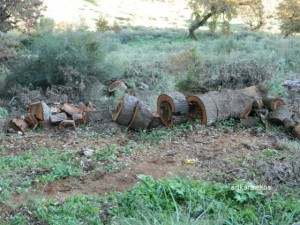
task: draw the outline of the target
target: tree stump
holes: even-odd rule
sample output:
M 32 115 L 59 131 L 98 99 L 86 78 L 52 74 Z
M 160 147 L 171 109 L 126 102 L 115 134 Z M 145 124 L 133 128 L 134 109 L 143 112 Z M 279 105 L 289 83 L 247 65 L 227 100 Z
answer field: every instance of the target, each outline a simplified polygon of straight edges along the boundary
M 157 102 L 157 111 L 163 124 L 168 127 L 186 122 L 188 120 L 189 110 L 189 106 L 187 102 L 186 98 L 182 93 L 178 92 L 173 92 L 166 94 L 162 94 L 158 97 Z
M 153 119 L 153 115 L 148 105 L 140 101 L 139 101 L 136 106 L 135 109 L 132 119 L 129 125 L 129 128 L 135 130 L 144 130 L 148 128 L 149 124 L 152 120 Z
M 119 124 L 124 126 L 128 126 L 132 120 L 135 110 L 136 107 L 138 103 L 138 99 L 136 97 L 128 95 L 124 95 L 113 113 L 112 117 L 115 122 Z

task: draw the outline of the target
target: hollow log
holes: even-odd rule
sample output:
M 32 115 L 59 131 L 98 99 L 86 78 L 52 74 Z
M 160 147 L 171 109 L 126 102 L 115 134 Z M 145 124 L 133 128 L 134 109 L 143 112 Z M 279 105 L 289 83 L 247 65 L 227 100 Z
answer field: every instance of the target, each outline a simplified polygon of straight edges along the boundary
M 27 113 L 25 116 L 24 120 L 27 122 L 29 128 L 33 129 L 37 129 L 36 128 L 38 125 L 38 121 L 35 116 L 35 115 L 31 113 Z
M 75 127 L 75 122 L 72 120 L 63 120 L 59 125 L 59 131 L 71 130 L 75 130 L 76 126 Z
M 152 113 L 152 119 L 148 126 L 148 128 L 149 130 L 160 127 L 164 126 L 164 125 L 161 120 L 160 116 L 156 113 Z
M 22 119 L 14 119 L 12 120 L 14 128 L 19 131 L 22 131 L 24 133 L 27 128 L 28 128 L 28 124 Z
M 279 98 L 270 97 L 266 97 L 261 100 L 263 100 L 263 104 L 268 110 L 273 111 L 274 111 L 281 106 L 285 105 L 285 103 L 283 99 Z
M 51 114 L 51 110 L 50 108 L 45 102 L 41 101 L 40 102 L 36 102 L 29 105 L 29 113 L 30 113 L 34 114 L 37 119 L 43 121 L 48 121 Z
M 63 121 L 63 120 L 67 120 L 67 116 L 66 113 L 63 112 L 63 113 L 54 114 L 50 116 L 50 124 L 53 125 L 57 125 Z
M 285 118 L 286 119 L 292 118 L 293 114 L 293 113 L 290 108 L 286 105 L 282 105 L 284 106 L 281 106 L 274 111 L 270 112 L 268 115 L 268 121 L 274 124 L 279 125 L 284 125 Z
M 153 119 L 153 115 L 151 111 L 149 106 L 144 103 L 140 101 L 139 101 L 136 107 L 131 121 L 129 125 L 129 128 L 135 130 L 144 130 L 148 128 L 149 124 L 152 120 Z
M 162 94 L 158 97 L 157 102 L 157 111 L 160 117 L 163 124 L 168 127 L 186 122 L 188 120 L 189 110 L 189 106 L 187 102 L 186 98 L 182 93 L 178 92 L 174 92 L 166 94 Z
M 136 107 L 138 103 L 138 99 L 136 97 L 128 95 L 124 95 L 113 113 L 112 117 L 115 122 L 119 124 L 124 126 L 128 126 L 130 123 L 133 117 L 135 110 Z
M 298 124 L 294 127 L 293 131 L 293 135 L 298 138 L 300 138 L 300 124 Z

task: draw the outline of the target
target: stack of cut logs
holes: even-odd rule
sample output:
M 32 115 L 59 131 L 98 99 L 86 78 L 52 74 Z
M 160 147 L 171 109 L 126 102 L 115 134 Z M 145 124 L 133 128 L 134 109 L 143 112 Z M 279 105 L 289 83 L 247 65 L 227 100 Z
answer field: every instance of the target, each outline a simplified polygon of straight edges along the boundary
M 267 88 L 263 85 L 259 85 L 237 90 L 226 90 L 218 92 L 214 91 L 199 95 L 192 95 L 187 97 L 179 92 L 175 92 L 159 95 L 157 102 L 157 113 L 153 113 L 149 107 L 133 96 L 125 95 L 121 100 L 113 113 L 113 120 L 117 123 L 135 130 L 144 129 L 149 129 L 164 125 L 169 127 L 183 123 L 187 121 L 193 121 L 198 120 L 208 126 L 217 121 L 225 120 L 229 118 L 235 118 L 240 119 L 247 118 L 250 113 L 254 111 L 259 115 L 263 111 L 263 119 L 267 119 L 270 123 L 282 125 L 293 132 L 294 136 L 300 138 L 300 117 L 299 112 L 295 112 L 280 98 L 269 97 Z
M 37 127 L 48 128 L 52 126 L 58 126 L 59 131 L 70 130 L 74 130 L 77 125 L 82 124 L 86 124 L 88 121 L 88 113 L 93 111 L 93 103 L 89 102 L 85 104 L 81 103 L 77 106 L 70 104 L 66 103 L 62 104 L 58 103 L 54 103 L 52 106 L 48 106 L 45 102 L 39 101 L 29 105 L 29 109 L 27 114 L 23 116 L 11 120 L 5 119 L 0 119 L 0 131 L 9 131 L 9 129 L 13 129 L 19 131 L 23 133 L 28 129 L 36 129 Z

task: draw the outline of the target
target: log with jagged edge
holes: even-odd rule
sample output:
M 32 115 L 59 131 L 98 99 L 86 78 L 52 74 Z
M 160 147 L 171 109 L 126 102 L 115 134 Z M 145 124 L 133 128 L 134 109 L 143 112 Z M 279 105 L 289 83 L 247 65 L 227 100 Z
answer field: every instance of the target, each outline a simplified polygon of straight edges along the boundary
M 136 97 L 128 95 L 124 95 L 118 104 L 116 108 L 113 113 L 112 118 L 115 122 L 119 124 L 124 126 L 128 126 L 132 120 L 136 107 L 138 103 L 138 99 Z
M 280 98 L 270 97 L 266 97 L 261 100 L 263 100 L 263 104 L 268 110 L 273 111 L 274 111 L 285 104 L 284 100 Z
M 27 122 L 29 128 L 34 129 L 36 129 L 38 125 L 39 124 L 37 119 L 36 119 L 35 115 L 31 113 L 27 113 L 25 116 L 24 120 Z
M 173 92 L 166 94 L 162 94 L 158 97 L 157 102 L 157 111 L 163 124 L 168 127 L 186 122 L 188 120 L 189 110 L 189 106 L 187 102 L 186 98 L 182 93 L 178 92 Z
M 151 111 L 149 106 L 144 103 L 140 101 L 139 101 L 136 106 L 135 109 L 132 119 L 128 127 L 131 129 L 136 130 L 143 130 L 147 129 L 149 125 L 153 118 L 153 115 Z
M 48 121 L 51 114 L 51 110 L 50 108 L 45 102 L 41 101 L 40 102 L 36 102 L 29 105 L 29 113 L 30 113 L 34 114 L 37 119 L 43 121 Z

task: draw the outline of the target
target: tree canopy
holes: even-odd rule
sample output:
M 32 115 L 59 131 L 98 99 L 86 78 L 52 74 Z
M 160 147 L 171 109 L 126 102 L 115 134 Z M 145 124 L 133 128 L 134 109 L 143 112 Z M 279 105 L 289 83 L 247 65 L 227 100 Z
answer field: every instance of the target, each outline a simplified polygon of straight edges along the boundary
M 285 0 L 281 3 L 280 3 L 277 9 L 278 10 L 277 12 L 278 18 L 280 21 L 280 28 L 282 32 L 283 33 L 287 36 L 294 33 L 300 33 L 300 0 Z
M 5 32 L 15 28 L 18 28 L 23 31 L 27 31 L 31 28 L 36 24 L 37 20 L 41 15 L 41 11 L 43 8 L 43 4 L 42 0 L 1 0 L 0 5 L 0 31 Z
M 189 5 L 193 11 L 194 20 L 189 28 L 189 35 L 192 39 L 196 39 L 195 30 L 202 26 L 207 22 L 209 22 L 209 26 L 212 31 L 216 29 L 218 21 L 222 21 L 222 32 L 228 33 L 230 29 L 230 22 L 234 16 L 241 14 L 244 21 L 254 29 L 256 29 L 263 25 L 264 21 L 263 14 L 263 6 L 261 0 L 190 0 Z

